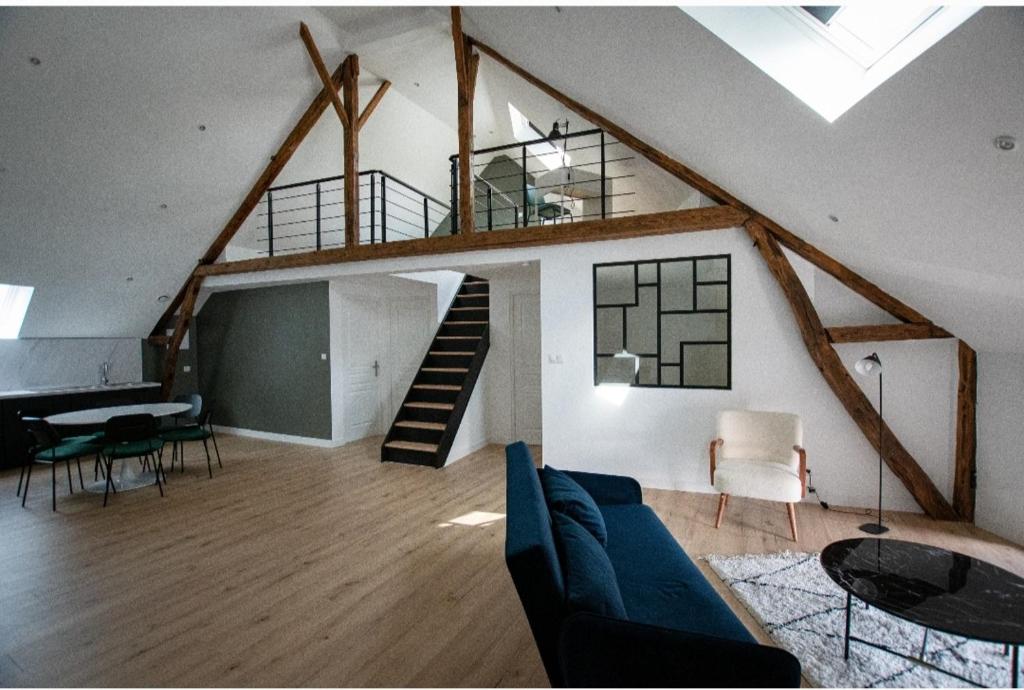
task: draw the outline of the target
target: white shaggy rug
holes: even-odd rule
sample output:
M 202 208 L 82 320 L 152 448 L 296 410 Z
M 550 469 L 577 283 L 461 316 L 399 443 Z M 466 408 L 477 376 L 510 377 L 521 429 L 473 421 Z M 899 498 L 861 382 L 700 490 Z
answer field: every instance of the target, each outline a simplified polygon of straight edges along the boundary
M 846 595 L 829 577 L 821 567 L 818 554 L 784 552 L 764 555 L 707 556 L 705 560 L 776 642 L 800 659 L 805 677 L 818 687 L 971 687 L 968 683 L 917 663 L 857 642 L 851 642 L 849 662 L 843 659 L 843 649 Z M 979 686 L 1007 688 L 1010 684 L 1010 656 L 1004 656 L 1002 645 L 979 642 L 932 631 L 928 637 L 925 660 L 929 663 L 975 681 Z M 920 652 L 924 628 L 873 608 L 867 608 L 854 597 L 852 611 L 851 634 L 915 656 Z

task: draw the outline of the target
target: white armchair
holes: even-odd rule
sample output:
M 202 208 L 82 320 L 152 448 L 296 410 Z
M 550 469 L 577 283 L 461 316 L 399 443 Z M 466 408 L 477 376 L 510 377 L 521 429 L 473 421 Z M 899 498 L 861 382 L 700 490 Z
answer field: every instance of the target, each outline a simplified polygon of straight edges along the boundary
M 802 446 L 802 425 L 799 416 L 785 413 L 750 411 L 721 411 L 717 420 L 717 438 L 711 442 L 709 450 L 711 483 L 720 494 L 715 527 L 720 526 L 730 495 L 734 495 L 786 503 L 793 540 L 798 540 L 794 505 L 806 495 L 806 453 Z

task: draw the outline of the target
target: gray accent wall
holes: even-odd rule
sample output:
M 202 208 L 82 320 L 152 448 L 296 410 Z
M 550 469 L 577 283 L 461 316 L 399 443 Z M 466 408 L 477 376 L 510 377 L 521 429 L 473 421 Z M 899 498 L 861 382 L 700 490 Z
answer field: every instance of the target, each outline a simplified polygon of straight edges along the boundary
M 213 293 L 200 312 L 193 328 L 200 391 L 206 399 L 214 400 L 213 421 L 216 425 L 298 436 L 328 439 L 332 437 L 330 362 L 320 357 L 330 351 L 328 282 L 318 282 Z

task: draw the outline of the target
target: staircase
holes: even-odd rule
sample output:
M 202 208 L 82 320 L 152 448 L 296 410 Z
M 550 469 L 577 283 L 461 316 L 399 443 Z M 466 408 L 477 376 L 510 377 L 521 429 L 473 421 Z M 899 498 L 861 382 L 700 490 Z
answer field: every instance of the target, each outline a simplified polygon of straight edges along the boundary
M 381 447 L 381 461 L 401 462 L 439 468 L 444 466 L 489 348 L 489 285 L 486 280 L 466 275 L 445 317 Z

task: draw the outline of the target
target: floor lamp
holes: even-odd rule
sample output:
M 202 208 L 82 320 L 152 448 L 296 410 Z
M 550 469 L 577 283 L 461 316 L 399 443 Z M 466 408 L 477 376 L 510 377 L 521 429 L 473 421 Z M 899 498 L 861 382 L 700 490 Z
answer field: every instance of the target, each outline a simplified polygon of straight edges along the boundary
M 871 534 L 882 534 L 890 530 L 882 524 L 882 482 L 883 460 L 883 420 L 882 416 L 883 402 L 882 365 L 876 352 L 859 360 L 855 365 L 856 372 L 863 376 L 870 376 L 877 373 L 879 382 L 879 399 L 878 416 L 879 420 L 878 435 L 878 449 L 879 453 L 878 464 L 878 516 L 877 523 L 866 523 L 860 526 L 861 531 Z

